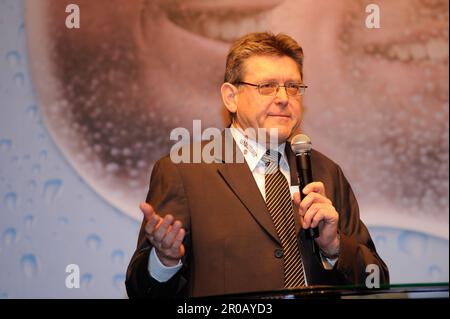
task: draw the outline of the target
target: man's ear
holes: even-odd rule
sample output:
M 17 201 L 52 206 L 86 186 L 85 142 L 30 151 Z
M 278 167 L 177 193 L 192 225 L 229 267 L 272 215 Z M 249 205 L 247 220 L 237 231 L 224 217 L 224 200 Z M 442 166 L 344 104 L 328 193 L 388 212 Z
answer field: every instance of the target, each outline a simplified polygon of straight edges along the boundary
M 236 113 L 237 109 L 238 94 L 238 89 L 232 84 L 228 82 L 222 84 L 221 89 L 221 94 L 223 102 L 228 111 L 232 113 Z

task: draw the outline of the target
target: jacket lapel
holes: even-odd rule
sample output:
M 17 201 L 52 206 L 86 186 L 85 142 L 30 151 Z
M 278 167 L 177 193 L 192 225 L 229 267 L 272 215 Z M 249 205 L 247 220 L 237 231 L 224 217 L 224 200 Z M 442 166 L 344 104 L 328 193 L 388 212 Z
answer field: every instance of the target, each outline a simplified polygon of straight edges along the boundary
M 222 138 L 223 144 L 221 158 L 216 158 L 224 164 L 218 167 L 218 172 L 230 188 L 239 199 L 256 221 L 274 240 L 280 244 L 276 231 L 276 230 L 265 202 L 254 179 L 253 175 L 245 161 L 234 161 L 230 163 L 227 159 L 234 159 L 239 158 L 243 159 L 243 155 L 237 146 L 229 131 L 226 133 L 222 132 Z M 233 152 L 232 156 L 224 152 Z

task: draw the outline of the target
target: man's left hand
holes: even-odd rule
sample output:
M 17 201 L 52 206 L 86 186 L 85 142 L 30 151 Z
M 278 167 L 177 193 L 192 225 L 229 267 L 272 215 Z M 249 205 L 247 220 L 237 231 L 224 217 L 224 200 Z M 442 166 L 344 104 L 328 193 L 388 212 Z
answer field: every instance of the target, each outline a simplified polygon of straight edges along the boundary
M 338 227 L 339 215 L 332 203 L 326 196 L 323 182 L 312 182 L 304 187 L 302 191 L 305 196 L 300 203 L 300 195 L 298 192 L 294 194 L 294 203 L 300 215 L 301 224 L 304 229 L 319 227 L 319 237 L 315 239 L 316 243 L 325 254 L 331 256 L 336 254 L 339 250 L 339 242 Z

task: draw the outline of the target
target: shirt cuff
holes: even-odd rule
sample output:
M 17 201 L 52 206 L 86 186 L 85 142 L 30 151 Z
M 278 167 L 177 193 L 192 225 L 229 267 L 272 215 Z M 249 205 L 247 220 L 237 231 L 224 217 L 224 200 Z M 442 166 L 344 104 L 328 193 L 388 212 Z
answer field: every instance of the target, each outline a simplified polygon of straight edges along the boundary
M 331 259 L 326 257 L 320 252 L 320 256 L 324 269 L 328 270 L 332 270 L 334 267 L 334 266 L 338 259 L 338 257 L 336 258 Z
M 182 265 L 181 259 L 177 265 L 168 267 L 162 264 L 157 255 L 154 246 L 151 251 L 149 256 L 148 269 L 150 276 L 159 282 L 165 282 L 169 280 L 181 269 Z

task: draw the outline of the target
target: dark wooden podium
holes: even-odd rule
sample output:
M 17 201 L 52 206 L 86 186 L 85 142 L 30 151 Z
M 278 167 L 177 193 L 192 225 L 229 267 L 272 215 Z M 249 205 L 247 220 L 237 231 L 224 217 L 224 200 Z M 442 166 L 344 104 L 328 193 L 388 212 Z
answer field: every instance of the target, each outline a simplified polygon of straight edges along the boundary
M 429 299 L 436 299 L 449 298 L 449 285 L 447 281 L 446 283 L 425 283 L 403 284 L 395 284 L 378 288 L 369 289 L 365 287 L 349 286 L 314 286 L 296 289 L 244 293 L 216 296 L 221 299 L 284 299 Z

